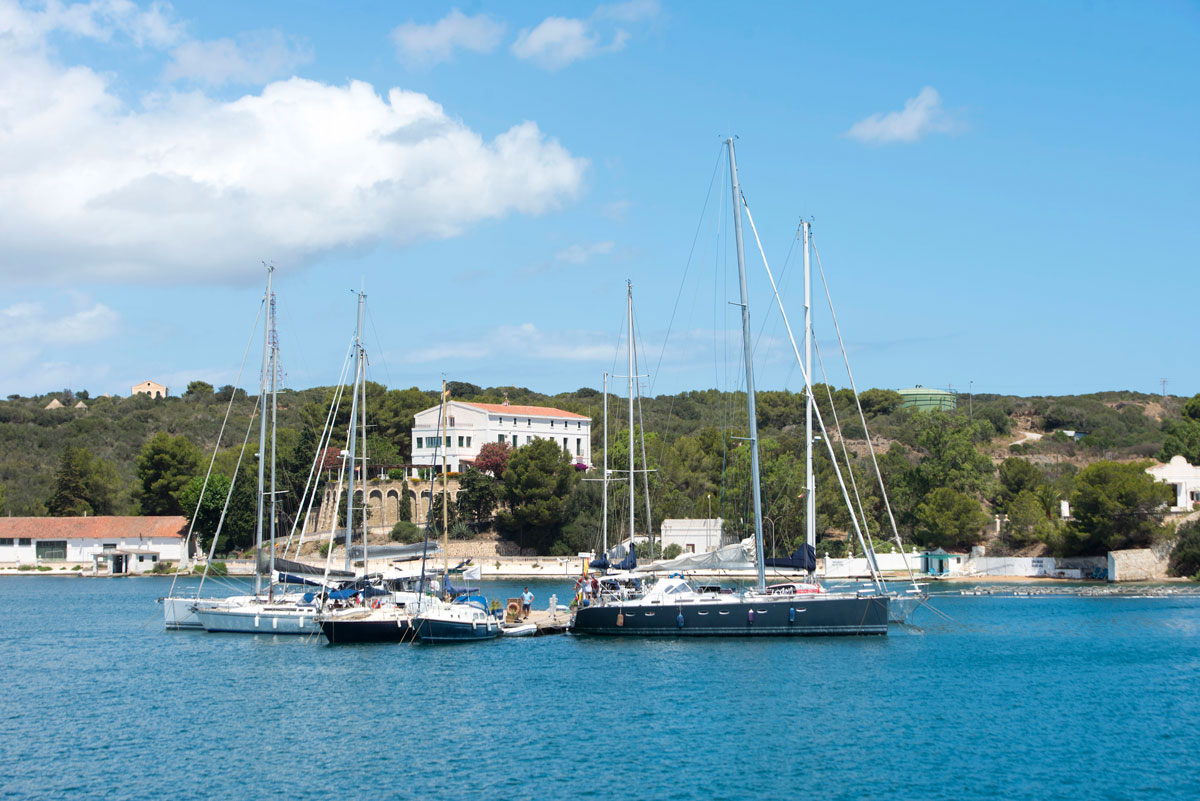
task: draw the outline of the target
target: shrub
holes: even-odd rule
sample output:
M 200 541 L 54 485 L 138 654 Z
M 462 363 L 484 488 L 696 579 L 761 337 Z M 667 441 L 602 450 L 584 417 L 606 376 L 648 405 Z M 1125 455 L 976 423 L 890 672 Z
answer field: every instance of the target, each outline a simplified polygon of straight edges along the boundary
M 404 521 L 400 521 L 395 524 L 389 535 L 391 541 L 406 544 L 412 544 L 424 541 L 424 532 L 422 528 L 410 522 Z
M 319 544 L 318 549 L 318 553 L 323 557 L 327 557 L 329 552 L 330 547 L 330 543 L 324 542 Z
M 450 527 L 449 535 L 452 539 L 459 540 L 469 540 L 475 538 L 475 533 L 467 523 L 459 522 Z
M 396 480 L 402 480 L 405 476 L 405 471 L 400 468 L 391 468 L 387 474 L 389 479 Z
M 49 571 L 53 570 L 53 567 L 46 565 L 38 565 L 37 570 L 42 572 Z
M 82 565 L 75 564 L 71 569 L 74 571 L 77 571 L 82 570 Z
M 1176 533 L 1178 537 L 1170 558 L 1168 570 L 1172 576 L 1189 577 L 1195 580 L 1200 580 L 1200 521 L 1194 520 L 1181 526 Z
M 20 571 L 29 571 L 35 569 L 34 565 L 22 564 L 23 565 L 18 565 L 17 569 Z
M 663 550 L 663 557 L 666 559 L 674 559 L 681 555 L 682 551 L 682 547 L 677 543 L 672 543 Z

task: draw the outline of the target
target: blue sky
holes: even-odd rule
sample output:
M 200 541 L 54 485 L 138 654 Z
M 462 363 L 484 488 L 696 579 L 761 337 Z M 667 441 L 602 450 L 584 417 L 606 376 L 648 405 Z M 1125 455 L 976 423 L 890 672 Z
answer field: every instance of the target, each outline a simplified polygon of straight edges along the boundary
M 0 266 L 7 290 L 0 302 L 0 389 L 6 396 L 71 388 L 122 394 L 147 377 L 181 391 L 189 379 L 232 383 L 262 292 L 264 260 L 276 263 L 283 359 L 290 386 L 332 383 L 353 326 L 355 288 L 366 283 L 372 377 L 390 385 L 432 387 L 442 378 L 555 392 L 593 385 L 618 362 L 626 278 L 633 281 L 641 337 L 654 393 L 737 384 L 723 354 L 736 323 L 725 175 L 717 171 L 721 136 L 736 133 L 741 182 L 774 269 L 786 268 L 784 300 L 795 323 L 802 314 L 794 236 L 798 219 L 810 217 L 860 387 L 940 386 L 1029 395 L 1130 389 L 1190 395 L 1200 390 L 1191 302 L 1200 246 L 1200 9 L 1193 3 L 697 3 L 358 3 L 343 10 L 315 2 L 23 3 L 0 0 Z M 759 387 L 800 386 L 748 238 Z M 827 316 L 817 313 L 817 335 L 832 371 L 836 346 Z

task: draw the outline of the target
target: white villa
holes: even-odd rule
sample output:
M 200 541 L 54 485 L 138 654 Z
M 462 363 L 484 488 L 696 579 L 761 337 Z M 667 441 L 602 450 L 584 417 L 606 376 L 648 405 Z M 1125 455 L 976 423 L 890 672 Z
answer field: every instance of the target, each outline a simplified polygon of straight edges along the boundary
M 88 517 L 0 517 L 0 563 L 19 564 L 92 564 L 95 571 L 103 561 L 108 571 L 114 574 L 149 572 L 159 560 L 179 563 L 184 557 L 184 535 L 187 529 L 187 519 L 181 516 L 92 516 Z
M 673 544 L 677 544 L 683 553 L 691 553 L 702 554 L 717 550 L 722 546 L 723 519 L 663 519 L 660 530 L 661 544 L 664 549 Z
M 144 394 L 154 398 L 166 398 L 169 394 L 169 389 L 165 386 L 148 380 L 131 387 L 131 396 L 139 394 Z
M 446 405 L 445 435 L 441 430 L 439 421 L 440 405 L 415 414 L 412 433 L 412 476 L 417 476 L 421 467 L 430 467 L 440 474 L 444 455 L 448 472 L 460 472 L 476 458 L 485 442 L 500 442 L 515 447 L 531 443 L 535 439 L 550 439 L 570 454 L 574 463 L 592 467 L 590 447 L 591 437 L 589 417 L 550 407 L 478 403 L 451 401 Z M 438 444 L 441 436 L 445 437 L 444 443 Z
M 1175 492 L 1177 498 L 1169 511 L 1176 512 L 1191 511 L 1194 503 L 1200 503 L 1200 468 L 1192 465 L 1181 455 L 1175 455 L 1165 464 L 1160 464 L 1147 468 L 1147 472 L 1157 480 L 1171 485 Z

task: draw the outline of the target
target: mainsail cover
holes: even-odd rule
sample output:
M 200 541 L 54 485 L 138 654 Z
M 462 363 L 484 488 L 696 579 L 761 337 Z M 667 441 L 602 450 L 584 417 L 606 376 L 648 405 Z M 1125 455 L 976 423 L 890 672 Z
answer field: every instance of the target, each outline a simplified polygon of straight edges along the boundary
M 799 549 L 789 557 L 781 558 L 767 558 L 763 561 L 766 567 L 787 568 L 810 571 L 815 570 L 816 564 L 815 549 L 807 544 L 803 544 Z
M 686 554 L 674 559 L 657 562 L 636 568 L 640 572 L 676 572 L 699 571 L 738 570 L 754 569 L 755 565 L 752 556 L 742 544 L 733 544 L 708 553 L 698 554 Z
M 275 560 L 275 570 L 281 573 L 286 573 L 296 576 L 326 576 L 325 568 L 282 558 L 277 556 Z M 260 573 L 266 575 L 269 570 L 269 557 L 264 553 L 259 553 L 258 566 Z M 328 576 L 335 579 L 354 578 L 355 573 L 342 570 L 328 570 Z
M 368 550 L 368 555 L 373 558 L 409 561 L 421 558 L 427 546 L 426 556 L 433 557 L 440 553 L 439 546 L 434 543 L 415 543 L 406 545 L 392 545 L 370 546 Z M 351 546 L 350 551 L 350 559 L 356 561 L 361 561 L 363 557 L 363 546 Z

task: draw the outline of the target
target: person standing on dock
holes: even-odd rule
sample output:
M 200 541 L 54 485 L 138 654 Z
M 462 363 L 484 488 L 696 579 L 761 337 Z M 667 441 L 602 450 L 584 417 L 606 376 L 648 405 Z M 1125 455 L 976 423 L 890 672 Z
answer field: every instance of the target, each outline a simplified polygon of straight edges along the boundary
M 526 586 L 521 596 L 523 617 L 527 619 L 530 613 L 532 603 L 534 599 L 534 594 L 530 591 L 528 586 Z

